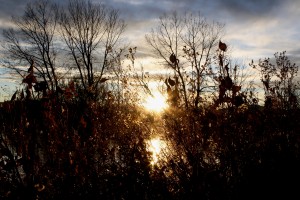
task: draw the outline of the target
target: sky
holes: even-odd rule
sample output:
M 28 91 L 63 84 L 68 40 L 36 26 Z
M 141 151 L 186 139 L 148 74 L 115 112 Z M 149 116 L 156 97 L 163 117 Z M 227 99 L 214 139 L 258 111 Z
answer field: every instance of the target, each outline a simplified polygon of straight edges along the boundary
M 128 23 L 128 33 L 135 31 L 139 39 L 144 40 L 144 32 L 150 29 L 149 25 L 153 24 L 153 20 L 156 19 L 164 13 L 174 11 L 186 11 L 199 12 L 208 19 L 218 21 L 225 24 L 225 30 L 224 41 L 232 47 L 233 56 L 241 58 L 251 58 L 270 57 L 276 52 L 285 50 L 293 57 L 297 57 L 300 52 L 300 45 L 297 45 L 300 40 L 300 25 L 299 21 L 300 13 L 300 1 L 298 0 L 206 0 L 162 0 L 158 1 L 154 0 L 107 0 L 106 2 L 111 5 L 120 10 L 122 15 Z
M 300 25 L 299 21 L 300 13 L 300 0 L 199 0 L 102 0 L 91 0 L 94 2 L 101 2 L 119 10 L 122 17 L 127 25 L 127 29 L 123 36 L 130 41 L 132 46 L 137 46 L 138 50 L 143 52 L 147 52 L 148 48 L 145 42 L 145 34 L 150 32 L 150 29 L 156 26 L 155 21 L 159 16 L 173 11 L 184 12 L 199 12 L 209 20 L 217 21 L 225 24 L 225 32 L 223 41 L 231 47 L 231 51 L 232 57 L 247 62 L 252 59 L 256 61 L 260 58 L 273 57 L 275 52 L 287 51 L 287 54 L 292 61 L 300 64 Z M 12 15 L 22 15 L 26 4 L 31 0 L 0 0 L 0 39 L 1 41 L 2 30 L 10 26 L 10 19 Z M 153 68 L 154 64 L 150 60 L 146 58 L 140 62 L 145 67 Z M 9 78 L 4 72 L 0 72 L 0 86 L 4 84 Z M 63 3 L 68 0 L 55 0 L 58 2 Z

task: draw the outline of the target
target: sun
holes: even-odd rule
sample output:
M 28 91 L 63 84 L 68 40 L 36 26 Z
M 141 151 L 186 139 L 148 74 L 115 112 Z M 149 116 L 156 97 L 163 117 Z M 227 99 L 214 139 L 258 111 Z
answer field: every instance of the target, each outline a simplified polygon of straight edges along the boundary
M 162 93 L 156 92 L 151 96 L 150 94 L 148 97 L 147 96 L 144 103 L 142 104 L 145 109 L 149 111 L 158 112 L 160 112 L 166 109 L 168 106 L 166 97 L 161 94 Z

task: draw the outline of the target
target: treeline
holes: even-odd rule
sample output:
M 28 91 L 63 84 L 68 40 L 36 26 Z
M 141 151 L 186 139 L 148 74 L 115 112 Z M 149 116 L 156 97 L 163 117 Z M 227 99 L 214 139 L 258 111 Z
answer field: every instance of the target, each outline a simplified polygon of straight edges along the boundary
M 0 177 L 1 181 L 0 197 L 4 199 L 267 199 L 275 198 L 288 199 L 298 195 L 300 173 L 299 142 L 300 136 L 299 83 L 297 79 L 298 66 L 290 62 L 285 52 L 275 54 L 275 59 L 262 59 L 257 62 L 251 62 L 249 66 L 256 70 L 263 86 L 263 102 L 257 97 L 255 85 L 246 85 L 240 72 L 241 66 L 234 65 L 228 55 L 228 45 L 220 40 L 224 25 L 217 23 L 211 23 L 200 15 L 190 14 L 182 16 L 177 13 L 161 16 L 157 26 L 146 37 L 146 41 L 173 74 L 163 78 L 164 91 L 168 97 L 169 108 L 159 115 L 144 110 L 138 104 L 140 96 L 132 81 L 143 87 L 151 95 L 144 72 L 136 73 L 123 66 L 123 58 L 129 59 L 133 67 L 137 49 L 115 51 L 117 42 L 124 29 L 124 24 L 118 17 L 117 11 L 86 1 L 70 1 L 69 6 L 63 9 L 43 1 L 36 4 L 29 4 L 23 17 L 14 19 L 19 30 L 8 30 L 4 32 L 7 42 L 7 51 L 10 61 L 6 66 L 18 72 L 22 80 L 22 88 L 14 93 L 10 101 L 4 102 L 0 109 Z M 167 147 L 161 150 L 158 160 L 155 164 L 147 142 L 157 134 L 164 140 Z M 64 77 L 59 77 L 56 72 L 62 67 L 76 71 L 76 77 L 63 83 Z M 67 52 L 64 59 L 58 57 L 59 49 L 54 39 L 62 38 Z M 20 60 L 23 68 L 14 64 Z M 73 64 L 75 68 L 67 68 Z M 115 78 L 109 79 L 109 74 Z
M 245 199 L 279 197 L 284 199 L 298 196 L 299 162 L 299 134 L 300 112 L 298 107 L 284 108 L 277 106 L 261 106 L 244 103 L 240 106 L 221 109 L 212 105 L 196 110 L 187 110 L 173 107 L 163 113 L 161 121 L 163 139 L 167 144 L 167 150 L 162 149 L 158 162 L 151 165 L 152 155 L 146 142 L 150 140 L 157 123 L 153 114 L 144 111 L 132 104 L 118 104 L 116 100 L 108 98 L 102 102 L 86 101 L 75 96 L 70 99 L 61 100 L 57 98 L 6 102 L 1 109 L 1 166 L 1 198 L 8 199 L 66 199 L 70 198 L 79 199 L 133 199 Z

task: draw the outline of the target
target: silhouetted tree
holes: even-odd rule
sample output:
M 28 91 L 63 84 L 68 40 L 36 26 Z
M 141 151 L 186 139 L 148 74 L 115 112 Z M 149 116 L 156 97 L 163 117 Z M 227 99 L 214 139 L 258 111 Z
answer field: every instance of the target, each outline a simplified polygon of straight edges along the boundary
M 157 56 L 164 61 L 165 64 L 174 71 L 175 77 L 178 81 L 180 88 L 180 93 L 184 103 L 185 107 L 193 106 L 197 108 L 201 99 L 200 93 L 205 91 L 209 87 L 206 82 L 208 77 L 206 74 L 211 72 L 210 70 L 215 49 L 217 46 L 223 31 L 223 25 L 216 22 L 208 22 L 204 17 L 199 14 L 186 14 L 182 16 L 175 12 L 170 14 L 166 14 L 159 18 L 159 23 L 156 28 L 152 29 L 151 33 L 146 35 L 146 41 L 152 48 Z
M 107 7 L 102 4 L 95 4 L 90 1 L 76 0 L 74 1 L 70 1 L 66 9 L 62 11 L 60 19 L 60 25 L 63 37 L 73 60 L 79 72 L 80 78 L 82 85 L 86 90 L 93 85 L 95 88 L 101 79 L 103 74 L 108 67 L 108 54 L 112 52 L 125 28 L 124 22 L 120 18 L 118 11 Z
M 5 39 L 4 47 L 7 51 L 9 60 L 6 66 L 12 69 L 25 78 L 24 72 L 34 70 L 34 74 L 42 78 L 44 82 L 50 85 L 49 89 L 55 90 L 58 85 L 57 67 L 57 55 L 60 49 L 56 46 L 57 40 L 58 7 L 57 6 L 45 0 L 33 2 L 28 4 L 25 10 L 25 14 L 21 17 L 13 17 L 12 21 L 16 28 L 11 28 L 7 30 L 4 30 L 3 34 Z M 29 63 L 32 67 L 28 70 L 21 66 L 23 65 L 28 66 Z

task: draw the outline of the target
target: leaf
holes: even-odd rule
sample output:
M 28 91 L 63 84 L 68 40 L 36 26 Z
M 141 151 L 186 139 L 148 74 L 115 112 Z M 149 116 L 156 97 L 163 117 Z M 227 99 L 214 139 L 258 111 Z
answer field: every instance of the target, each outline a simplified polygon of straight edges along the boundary
M 29 73 L 33 73 L 33 65 L 31 65 L 28 69 L 27 73 L 28 72 Z
M 173 52 L 170 56 L 170 58 L 169 58 L 172 63 L 174 63 L 178 60 L 177 59 L 174 53 Z
M 175 85 L 175 81 L 173 80 L 169 77 L 168 80 L 168 84 L 169 82 L 170 86 L 174 86 Z
M 234 94 L 240 91 L 241 90 L 241 86 L 236 86 L 235 84 L 232 88 L 232 91 Z
M 225 52 L 227 49 L 227 45 L 224 43 L 220 41 L 219 42 L 219 49 Z
M 100 81 L 100 83 L 103 83 L 107 81 L 108 80 L 110 79 L 105 78 L 101 78 Z
M 233 84 L 232 79 L 228 76 L 226 76 L 224 81 L 223 84 L 224 82 L 224 87 L 229 90 L 232 88 Z
M 31 60 L 31 64 L 28 70 L 28 73 L 33 74 L 34 62 L 35 61 Z

